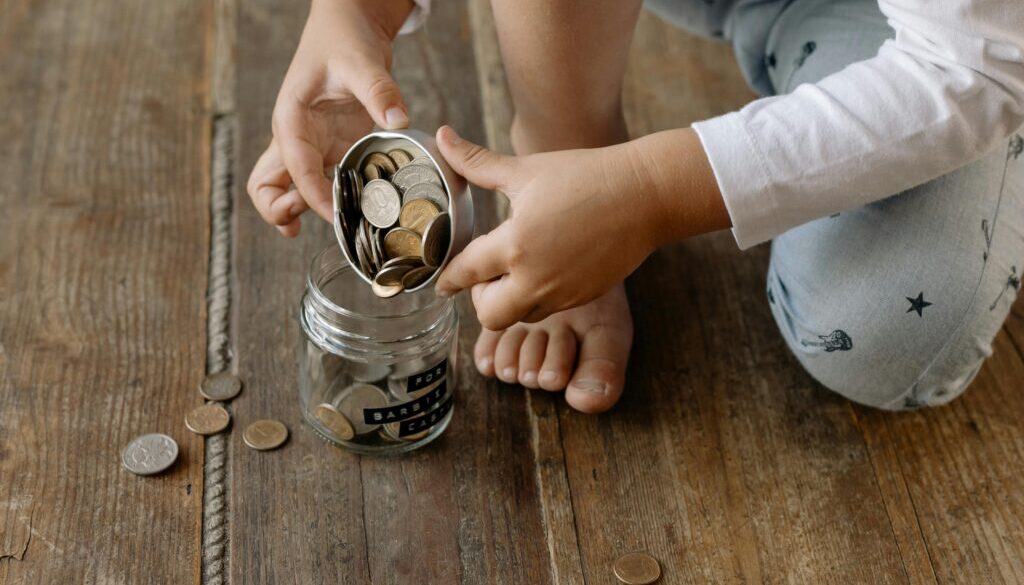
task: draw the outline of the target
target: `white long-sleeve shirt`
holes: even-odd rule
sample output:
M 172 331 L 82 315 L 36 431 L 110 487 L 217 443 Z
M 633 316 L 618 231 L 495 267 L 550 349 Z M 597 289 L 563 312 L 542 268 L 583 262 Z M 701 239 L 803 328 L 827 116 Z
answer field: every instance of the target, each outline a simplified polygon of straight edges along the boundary
M 789 94 L 758 99 L 741 110 L 694 124 L 711 163 L 733 225 L 733 233 L 741 249 L 753 246 L 809 221 L 885 198 L 940 176 L 981 157 L 1024 124 L 1024 0 L 879 0 L 879 5 L 896 37 L 885 42 L 875 57 L 851 65 L 813 84 L 802 84 Z M 415 0 L 419 6 L 413 16 L 421 23 L 431 0 Z

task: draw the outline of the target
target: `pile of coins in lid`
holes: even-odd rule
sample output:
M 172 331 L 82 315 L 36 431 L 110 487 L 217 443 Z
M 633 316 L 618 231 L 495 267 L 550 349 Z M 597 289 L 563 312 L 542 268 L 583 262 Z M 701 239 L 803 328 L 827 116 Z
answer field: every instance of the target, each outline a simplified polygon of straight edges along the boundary
M 357 260 L 359 270 L 372 281 L 372 290 L 377 296 L 387 298 L 417 287 L 428 281 L 445 260 L 450 246 L 451 230 L 448 195 L 432 161 L 426 157 L 414 158 L 405 150 L 395 149 L 387 152 L 372 152 L 364 158 L 360 170 L 336 166 L 334 181 L 335 199 L 341 203 L 338 213 L 343 235 L 350 257 Z

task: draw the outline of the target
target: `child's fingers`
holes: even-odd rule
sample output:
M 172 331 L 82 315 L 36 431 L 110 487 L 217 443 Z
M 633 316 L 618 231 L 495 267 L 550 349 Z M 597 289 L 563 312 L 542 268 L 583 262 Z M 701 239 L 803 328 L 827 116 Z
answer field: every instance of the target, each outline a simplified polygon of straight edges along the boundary
M 280 157 L 276 142 L 272 142 L 254 166 L 247 185 L 247 190 L 255 207 L 265 221 L 273 225 L 287 225 L 308 208 L 296 191 L 290 191 L 291 179 Z
M 533 308 L 532 296 L 523 291 L 513 280 L 512 276 L 506 275 L 500 279 L 475 285 L 472 289 L 472 297 L 479 321 L 486 328 L 492 330 L 498 330 L 507 328 L 520 321 L 521 317 L 530 312 Z
M 452 296 L 462 290 L 498 277 L 507 272 L 505 253 L 506 246 L 502 237 L 502 226 L 490 233 L 476 238 L 460 253 L 454 257 L 439 277 L 435 287 L 436 292 L 442 296 Z
M 514 190 L 509 188 L 516 169 L 517 158 L 497 153 L 462 138 L 448 125 L 441 127 L 435 136 L 442 154 L 454 171 L 484 189 L 501 189 L 512 199 Z
M 328 222 L 333 220 L 333 204 L 330 183 L 324 175 L 324 155 L 310 137 L 306 118 L 298 104 L 289 104 L 276 110 L 273 122 L 275 139 L 279 146 L 283 162 L 289 176 L 307 205 Z
M 409 123 L 408 111 L 405 105 L 399 88 L 389 72 L 381 65 L 367 61 L 351 63 L 346 75 L 348 81 L 349 89 L 362 104 L 376 124 L 385 129 L 396 129 L 408 127 Z

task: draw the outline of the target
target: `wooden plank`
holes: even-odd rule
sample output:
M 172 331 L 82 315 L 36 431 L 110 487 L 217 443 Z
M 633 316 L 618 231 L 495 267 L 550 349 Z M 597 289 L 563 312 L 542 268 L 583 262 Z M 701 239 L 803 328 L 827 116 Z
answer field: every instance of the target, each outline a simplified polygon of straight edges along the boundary
M 767 247 L 741 254 L 727 232 L 674 245 L 658 252 L 628 283 L 638 333 L 624 399 L 612 413 L 595 417 L 572 412 L 556 397 L 566 467 L 586 582 L 608 582 L 613 559 L 630 550 L 648 551 L 662 562 L 666 583 L 850 582 L 903 583 L 907 580 L 864 444 L 844 402 L 823 392 L 801 371 L 778 336 L 763 294 Z M 694 39 L 645 14 L 641 17 L 625 86 L 626 114 L 633 135 L 640 135 L 733 109 L 750 99 L 724 46 Z
M 285 241 L 259 219 L 244 193 L 244 183 L 252 164 L 268 140 L 271 105 L 297 40 L 305 12 L 305 2 L 260 2 L 240 5 L 238 118 L 240 129 L 237 198 L 235 357 L 248 389 L 233 404 L 238 426 L 262 416 L 281 417 L 293 430 L 289 444 L 278 452 L 258 454 L 243 448 L 238 437 L 233 437 L 231 501 L 231 571 L 235 582 L 448 583 L 550 583 L 523 395 L 486 386 L 472 368 L 471 350 L 477 327 L 467 304 L 461 304 L 462 327 L 458 365 L 459 389 L 454 419 L 445 436 L 429 448 L 398 459 L 359 458 L 325 445 L 300 424 L 295 386 L 298 330 L 295 317 L 307 264 L 317 250 L 334 242 L 327 225 L 316 219 L 305 220 L 304 234 L 295 241 Z M 470 139 L 484 141 L 469 22 L 464 2 L 437 3 L 427 30 L 397 41 L 394 74 L 405 94 L 414 126 L 429 131 L 448 121 Z
M 917 524 L 925 545 L 923 551 L 915 550 L 915 559 L 925 553 L 934 576 L 925 571 L 926 582 L 1014 584 L 1024 582 L 1024 463 L 1024 426 L 1021 422 L 1024 400 L 1020 391 L 1024 368 L 1019 342 L 1024 332 L 1024 297 L 1019 298 L 1006 325 L 995 341 L 993 353 L 966 394 L 946 407 L 894 416 L 858 408 L 865 436 L 880 474 L 897 478 L 892 484 L 883 483 L 890 510 Z
M 183 415 L 202 400 L 195 390 L 204 375 L 209 145 L 207 46 L 211 15 L 206 3 L 113 3 L 100 0 L 46 2 L 0 2 L 0 103 L 5 114 L 0 119 L 0 202 L 6 211 L 0 218 L 0 583 L 138 583 L 158 575 L 161 582 L 197 583 L 202 454 L 202 440 L 184 430 Z M 163 431 L 179 441 L 181 456 L 172 471 L 150 479 L 133 476 L 120 466 L 120 450 L 138 434 Z

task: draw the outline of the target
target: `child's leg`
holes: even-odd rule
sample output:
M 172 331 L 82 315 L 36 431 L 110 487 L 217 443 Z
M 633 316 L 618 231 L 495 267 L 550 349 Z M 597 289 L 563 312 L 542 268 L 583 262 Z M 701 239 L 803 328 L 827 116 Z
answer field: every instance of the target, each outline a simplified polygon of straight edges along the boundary
M 631 38 L 640 7 L 640 0 L 492 0 L 502 53 L 516 112 L 512 130 L 513 145 L 519 154 L 543 151 L 602 146 L 628 139 L 621 108 L 622 82 Z M 556 390 L 566 388 L 566 400 L 577 409 L 592 412 L 608 409 L 621 394 L 632 336 L 632 322 L 622 285 L 589 304 L 554 315 L 537 324 L 520 324 L 500 332 L 483 331 L 476 345 L 475 358 L 482 373 L 529 387 Z
M 768 301 L 784 338 L 808 372 L 829 388 L 857 402 L 888 409 L 902 409 L 945 403 L 962 393 L 978 371 L 1015 298 L 1024 265 L 1024 143 L 1018 135 L 990 155 L 945 176 L 885 200 L 793 229 L 774 240 L 768 280 Z M 813 82 L 854 62 L 873 56 L 882 42 L 893 34 L 873 0 L 795 0 L 776 21 L 765 52 L 771 78 L 778 93 L 785 93 L 805 82 Z

